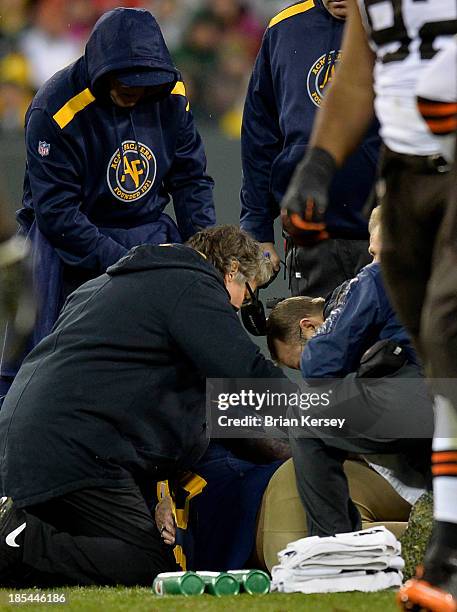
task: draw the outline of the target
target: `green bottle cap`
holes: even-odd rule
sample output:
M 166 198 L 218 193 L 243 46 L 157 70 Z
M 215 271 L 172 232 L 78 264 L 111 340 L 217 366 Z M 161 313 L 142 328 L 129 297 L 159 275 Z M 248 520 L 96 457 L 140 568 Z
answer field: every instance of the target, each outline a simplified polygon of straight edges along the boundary
M 267 574 L 259 570 L 251 570 L 245 578 L 244 583 L 244 589 L 247 593 L 252 594 L 265 594 L 269 593 L 270 589 L 270 580 Z
M 205 586 L 203 581 L 198 575 L 188 572 L 181 580 L 181 585 L 182 593 L 189 596 L 194 595 L 200 595 L 205 591 Z
M 168 572 L 164 573 L 160 573 L 155 579 L 153 585 L 154 592 L 159 596 L 170 595 L 183 595 L 187 596 L 203 594 L 205 589 L 205 583 L 199 576 L 192 572 Z
M 228 574 L 221 574 L 216 581 L 214 587 L 215 593 L 217 596 L 234 595 L 239 595 L 240 586 L 237 580 L 233 577 Z
M 230 570 L 228 573 L 236 579 L 242 586 L 244 591 L 250 594 L 267 594 L 270 590 L 270 579 L 267 573 L 260 570 Z
M 204 582 L 206 586 L 206 592 L 212 595 L 218 596 L 233 595 L 239 595 L 240 585 L 237 579 L 230 575 L 224 572 L 198 571 L 197 574 Z

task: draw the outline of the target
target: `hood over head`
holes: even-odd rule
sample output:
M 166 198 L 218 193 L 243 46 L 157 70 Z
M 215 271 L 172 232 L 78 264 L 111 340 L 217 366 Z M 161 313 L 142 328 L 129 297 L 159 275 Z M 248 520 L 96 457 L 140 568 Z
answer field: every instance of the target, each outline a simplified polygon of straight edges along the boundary
M 96 23 L 86 45 L 84 56 L 91 89 L 95 88 L 96 82 L 105 75 L 112 72 L 118 72 L 121 82 L 128 85 L 134 83 L 139 86 L 158 85 L 177 81 L 180 77 L 179 71 L 175 68 L 158 23 L 150 12 L 145 9 L 127 8 L 117 8 L 104 14 Z

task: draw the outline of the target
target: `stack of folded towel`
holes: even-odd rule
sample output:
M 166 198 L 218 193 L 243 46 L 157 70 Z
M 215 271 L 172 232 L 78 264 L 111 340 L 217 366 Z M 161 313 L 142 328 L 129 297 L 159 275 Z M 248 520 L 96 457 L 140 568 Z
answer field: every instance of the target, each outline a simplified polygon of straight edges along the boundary
M 380 526 L 355 532 L 339 534 L 331 537 L 312 537 L 304 538 L 288 544 L 286 549 L 278 553 L 279 565 L 272 567 L 272 589 L 281 592 L 324 593 L 354 591 L 372 592 L 394 587 L 399 587 L 402 583 L 404 562 L 400 555 L 401 545 L 394 535 L 384 527 Z

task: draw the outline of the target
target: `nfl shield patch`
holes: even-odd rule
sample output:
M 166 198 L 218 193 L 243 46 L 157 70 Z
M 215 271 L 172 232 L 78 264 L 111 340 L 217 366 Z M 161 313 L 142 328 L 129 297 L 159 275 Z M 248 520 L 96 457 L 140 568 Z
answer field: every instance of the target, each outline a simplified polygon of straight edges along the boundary
M 39 141 L 38 148 L 38 153 L 43 157 L 48 156 L 49 154 L 50 148 L 50 144 L 45 141 Z

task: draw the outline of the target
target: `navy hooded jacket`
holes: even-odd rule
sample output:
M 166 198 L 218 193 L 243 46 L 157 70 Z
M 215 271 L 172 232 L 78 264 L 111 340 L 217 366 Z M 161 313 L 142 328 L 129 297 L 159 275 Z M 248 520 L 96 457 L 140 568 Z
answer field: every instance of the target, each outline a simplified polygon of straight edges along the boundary
M 279 206 L 296 165 L 303 158 L 311 133 L 315 116 L 320 105 L 325 88 L 330 80 L 339 59 L 344 22 L 333 18 L 319 0 L 306 0 L 284 10 L 272 19 L 266 32 L 253 71 L 244 108 L 242 132 L 242 152 L 243 180 L 241 194 L 241 226 L 260 242 L 274 242 L 273 222 L 279 213 Z M 367 223 L 361 211 L 371 191 L 375 176 L 380 140 L 377 134 L 377 124 L 374 124 L 360 148 L 350 158 L 342 169 L 338 171 L 331 188 L 327 220 L 332 237 L 367 239 Z
M 335 290 L 336 300 L 330 313 L 311 339 L 307 343 L 301 356 L 301 371 L 304 379 L 313 379 L 337 377 L 343 377 L 352 372 L 356 371 L 359 366 L 362 355 L 379 340 L 391 340 L 403 347 L 409 363 L 418 365 L 418 361 L 409 336 L 403 326 L 399 323 L 386 293 L 379 263 L 372 263 L 364 268 L 355 278 L 345 283 L 343 287 Z
M 81 267 L 97 275 L 124 255 L 133 244 L 153 241 L 153 237 L 137 232 L 138 237 L 132 241 L 125 231 L 158 221 L 171 194 L 181 238 L 185 240 L 199 229 L 215 224 L 215 215 L 212 194 L 213 181 L 206 173 L 206 160 L 203 145 L 195 127 L 180 74 L 174 66 L 157 22 L 147 10 L 118 8 L 103 15 L 96 24 L 87 43 L 84 55 L 73 64 L 54 75 L 37 93 L 26 115 L 27 163 L 23 204 L 24 208 L 19 212 L 19 220 L 28 231 L 33 220 L 65 264 Z M 170 95 L 158 103 L 143 98 L 131 109 L 117 107 L 100 87 L 100 79 L 109 72 L 131 68 L 154 68 L 169 71 L 175 75 L 176 85 Z

